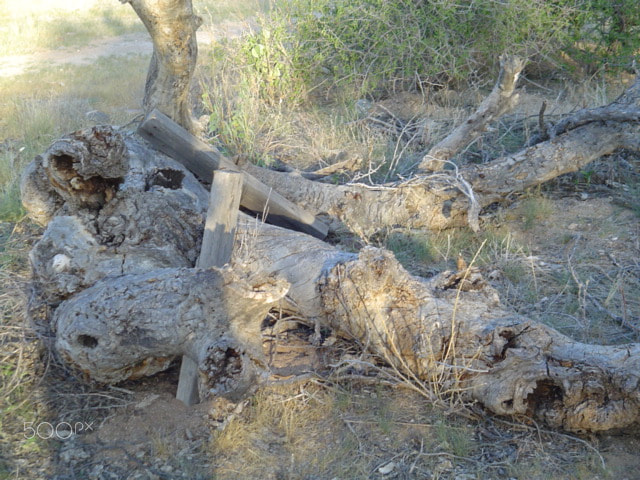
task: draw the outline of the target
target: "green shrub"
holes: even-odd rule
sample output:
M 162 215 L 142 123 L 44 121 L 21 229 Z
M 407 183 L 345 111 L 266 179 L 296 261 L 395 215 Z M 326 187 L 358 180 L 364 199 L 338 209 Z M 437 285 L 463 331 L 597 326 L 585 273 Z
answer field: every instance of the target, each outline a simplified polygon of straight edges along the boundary
M 294 56 L 297 50 L 290 42 L 293 40 L 283 24 L 269 23 L 262 19 L 261 29 L 256 33 L 247 37 L 242 46 L 243 57 L 241 60 L 249 72 L 245 79 L 249 86 L 257 91 L 262 99 L 268 103 L 273 104 L 285 99 L 290 103 L 296 103 L 303 98 L 304 86 L 300 72 L 296 68 L 296 62 Z
M 303 96 L 295 90 L 303 83 L 294 81 L 294 75 L 287 60 L 288 51 L 280 47 L 275 48 L 273 42 L 279 42 L 279 33 L 272 35 L 264 28 L 261 32 L 247 37 L 238 44 L 234 41 L 221 43 L 212 51 L 209 61 L 211 80 L 208 85 L 203 85 L 202 99 L 204 110 L 208 115 L 208 130 L 213 142 L 229 155 L 240 155 L 258 164 L 267 164 L 271 162 L 272 139 L 284 123 L 281 120 L 285 107 L 295 103 Z
M 603 68 L 613 70 L 630 68 L 639 57 L 640 45 L 640 3 L 636 0 L 582 0 L 580 4 L 579 13 L 573 18 L 571 36 L 572 43 L 566 46 L 566 50 L 572 59 L 589 71 L 593 71 Z
M 355 88 L 359 93 L 373 94 L 428 85 L 437 85 L 471 79 L 485 81 L 495 75 L 494 67 L 501 52 L 506 52 L 528 56 L 546 57 L 567 40 L 575 10 L 566 2 L 550 2 L 546 0 L 509 0 L 500 2 L 467 0 L 453 2 L 449 0 L 290 0 L 275 16 L 276 22 L 287 23 L 291 37 L 290 44 L 297 49 L 293 58 L 297 70 L 312 86 L 328 81 L 328 85 Z

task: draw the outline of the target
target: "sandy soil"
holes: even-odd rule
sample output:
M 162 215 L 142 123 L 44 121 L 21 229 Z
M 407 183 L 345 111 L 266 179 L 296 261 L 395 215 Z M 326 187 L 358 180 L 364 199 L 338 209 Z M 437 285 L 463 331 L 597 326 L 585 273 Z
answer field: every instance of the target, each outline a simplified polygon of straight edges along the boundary
M 9 77 L 19 75 L 35 69 L 65 64 L 86 65 L 96 61 L 99 57 L 138 55 L 152 55 L 152 45 L 150 37 L 145 33 L 138 33 L 97 39 L 84 46 L 45 50 L 31 54 L 3 56 L 0 57 L 0 77 Z M 218 24 L 204 26 L 197 33 L 199 46 L 205 46 L 224 39 L 236 38 L 256 27 L 251 21 L 225 21 Z

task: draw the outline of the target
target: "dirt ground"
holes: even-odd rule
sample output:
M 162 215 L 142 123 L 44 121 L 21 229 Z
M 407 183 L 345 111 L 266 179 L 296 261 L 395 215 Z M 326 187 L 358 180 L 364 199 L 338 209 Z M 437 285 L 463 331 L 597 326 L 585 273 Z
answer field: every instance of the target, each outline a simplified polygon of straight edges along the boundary
M 89 44 L 81 47 L 65 48 L 59 48 L 52 50 L 46 50 L 31 54 L 0 56 L 0 77 L 12 77 L 43 66 L 49 67 L 63 64 L 80 65 L 89 65 L 101 57 L 122 56 L 137 54 L 146 54 L 151 55 L 153 47 L 149 35 L 145 33 L 129 34 L 114 37 L 100 38 L 93 41 Z M 198 44 L 202 46 L 206 46 L 217 40 L 237 38 L 256 26 L 250 21 L 224 21 L 214 25 L 208 25 L 197 32 Z

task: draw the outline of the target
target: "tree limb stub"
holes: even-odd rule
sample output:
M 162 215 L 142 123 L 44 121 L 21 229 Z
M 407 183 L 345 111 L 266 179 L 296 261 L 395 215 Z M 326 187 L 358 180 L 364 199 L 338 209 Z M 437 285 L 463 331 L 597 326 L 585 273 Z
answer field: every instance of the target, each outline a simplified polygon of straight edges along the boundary
M 570 431 L 603 431 L 626 428 L 638 423 L 640 413 L 640 345 L 598 346 L 577 343 L 553 330 L 503 309 L 495 291 L 467 272 L 445 272 L 429 281 L 408 274 L 389 251 L 367 247 L 358 254 L 346 253 L 307 235 L 261 223 L 241 214 L 231 269 L 193 269 L 194 258 L 182 255 L 177 265 L 167 265 L 166 253 L 184 251 L 183 240 L 171 232 L 172 224 L 161 219 L 153 205 L 161 202 L 169 217 L 185 210 L 200 221 L 180 224 L 184 238 L 201 237 L 208 194 L 182 166 L 142 145 L 134 136 L 123 138 L 130 167 L 114 196 L 99 208 L 68 201 L 49 224 L 41 240 L 51 248 L 35 245 L 35 278 L 48 278 L 37 286 L 50 295 L 54 309 L 52 324 L 62 356 L 95 379 L 112 382 L 160 371 L 174 356 L 187 354 L 197 358 L 207 394 L 237 398 L 257 386 L 268 370 L 260 346 L 260 326 L 264 313 L 279 300 L 289 309 L 355 340 L 417 382 L 436 382 L 441 389 L 481 403 L 497 414 L 525 414 Z M 132 239 L 139 235 L 133 228 L 114 245 L 112 234 L 143 218 L 153 218 L 156 230 L 147 229 L 142 242 Z M 183 175 L 179 183 L 160 181 L 147 187 L 160 169 L 167 172 L 163 177 L 177 178 L 176 171 Z M 108 211 L 118 211 L 118 221 L 95 223 Z M 65 223 L 65 235 L 53 234 L 59 221 Z M 134 197 L 136 208 L 113 208 L 132 202 Z M 75 283 L 76 288 L 59 292 L 64 286 Z

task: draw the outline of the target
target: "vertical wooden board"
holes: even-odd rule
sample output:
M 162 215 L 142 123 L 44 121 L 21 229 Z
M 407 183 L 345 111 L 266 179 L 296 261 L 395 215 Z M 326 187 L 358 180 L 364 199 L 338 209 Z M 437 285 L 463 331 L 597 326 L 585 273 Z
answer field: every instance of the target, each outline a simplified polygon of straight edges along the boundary
M 211 188 L 210 200 L 200 254 L 197 263 L 198 268 L 221 267 L 230 261 L 232 253 L 243 182 L 243 173 L 226 170 L 218 170 L 214 172 Z
M 177 399 L 182 401 L 184 404 L 189 406 L 197 404 L 199 402 L 198 381 L 198 364 L 188 356 L 184 355 L 182 360 L 176 397 Z
M 222 267 L 231 260 L 243 181 L 243 176 L 241 172 L 225 170 L 214 171 L 210 194 L 210 200 L 200 254 L 196 266 L 199 268 Z M 187 405 L 192 405 L 199 402 L 197 385 L 198 375 L 198 363 L 187 356 L 183 356 L 176 397 Z

